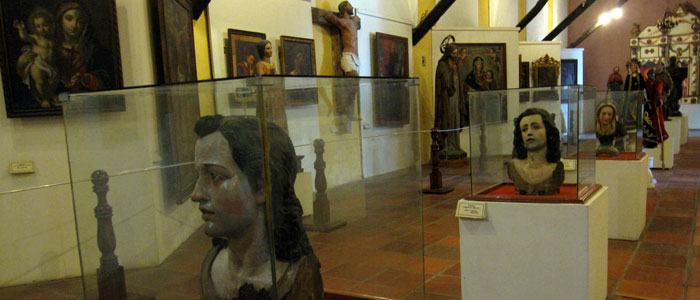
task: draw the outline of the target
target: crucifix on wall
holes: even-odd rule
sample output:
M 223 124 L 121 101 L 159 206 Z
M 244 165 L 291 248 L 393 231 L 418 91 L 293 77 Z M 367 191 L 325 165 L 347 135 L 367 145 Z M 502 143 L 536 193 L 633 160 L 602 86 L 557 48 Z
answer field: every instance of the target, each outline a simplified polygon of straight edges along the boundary
M 360 18 L 356 16 L 356 12 L 348 1 L 343 1 L 338 5 L 339 13 L 312 7 L 312 22 L 325 28 L 330 32 L 332 47 L 332 55 L 334 67 L 334 72 L 336 76 L 359 77 L 358 39 L 357 35 L 361 25 Z M 335 124 L 339 134 L 347 133 L 351 132 L 350 122 L 356 120 L 355 114 L 357 97 L 359 88 L 357 80 L 342 80 L 334 85 L 334 111 L 336 119 Z

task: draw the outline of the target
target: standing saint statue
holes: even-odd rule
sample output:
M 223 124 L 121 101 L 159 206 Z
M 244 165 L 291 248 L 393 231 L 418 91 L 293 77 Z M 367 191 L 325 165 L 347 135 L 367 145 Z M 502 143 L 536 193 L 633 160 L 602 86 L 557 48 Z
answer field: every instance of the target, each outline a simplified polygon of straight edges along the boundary
M 461 149 L 459 136 L 460 128 L 468 125 L 468 119 L 467 108 L 457 66 L 459 55 L 456 47 L 453 43 L 449 43 L 444 46 L 443 56 L 439 61 L 436 71 L 435 86 L 435 127 L 440 130 L 450 130 L 446 132 L 442 131 L 440 141 L 440 159 L 462 159 L 467 157 L 466 153 Z
M 668 103 L 669 105 L 668 112 L 668 116 L 682 116 L 682 113 L 680 111 L 680 100 L 683 96 L 683 81 L 687 78 L 688 74 L 688 68 L 683 68 L 678 66 L 677 57 L 671 57 L 669 61 L 669 66 L 667 70 L 671 77 L 673 82 L 673 87 L 671 90 Z

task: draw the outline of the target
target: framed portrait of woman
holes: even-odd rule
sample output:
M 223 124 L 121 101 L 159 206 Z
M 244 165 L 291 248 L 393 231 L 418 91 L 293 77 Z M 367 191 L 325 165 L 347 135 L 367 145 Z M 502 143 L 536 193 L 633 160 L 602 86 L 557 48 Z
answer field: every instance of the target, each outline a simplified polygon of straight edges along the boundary
M 114 0 L 94 1 L 37 0 L 33 1 L 19 0 L 7 0 L 0 2 L 0 22 L 2 30 L 0 41 L 0 68 L 2 75 L 7 117 L 12 118 L 61 114 L 61 106 L 57 96 L 61 93 L 85 92 L 123 87 L 115 2 Z

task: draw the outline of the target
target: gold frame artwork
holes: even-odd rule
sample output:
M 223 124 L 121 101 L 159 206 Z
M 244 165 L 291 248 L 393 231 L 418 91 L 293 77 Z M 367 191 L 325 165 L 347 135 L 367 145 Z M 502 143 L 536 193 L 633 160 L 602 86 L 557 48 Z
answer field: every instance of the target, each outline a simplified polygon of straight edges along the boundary
M 538 59 L 532 63 L 533 87 L 549 87 L 558 85 L 558 81 L 560 74 L 561 63 L 557 60 L 547 54 L 545 56 Z M 552 72 L 542 72 L 551 70 L 553 68 L 554 70 L 554 76 L 550 77 Z M 541 78 L 541 76 L 547 76 L 547 78 Z

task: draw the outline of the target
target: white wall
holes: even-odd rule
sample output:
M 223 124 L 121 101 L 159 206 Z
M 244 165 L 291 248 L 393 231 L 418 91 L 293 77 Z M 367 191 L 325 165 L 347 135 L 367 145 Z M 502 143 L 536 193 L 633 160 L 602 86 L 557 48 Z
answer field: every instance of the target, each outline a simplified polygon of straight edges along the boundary
M 561 62 L 562 52 L 562 46 L 560 42 L 553 41 L 551 42 L 520 42 L 519 47 L 519 53 L 523 62 L 530 62 L 530 66 L 532 69 L 532 63 L 546 54 L 560 62 Z M 530 86 L 533 86 L 532 79 L 532 70 L 531 68 Z M 558 77 L 557 82 L 559 85 L 560 81 L 560 77 Z
M 688 116 L 688 129 L 700 129 L 700 104 L 681 104 L 680 110 L 684 116 Z
M 517 25 L 519 21 L 518 1 L 510 0 L 489 0 L 489 22 L 491 27 L 512 27 Z
M 445 14 L 440 18 L 435 27 L 445 28 L 446 27 L 477 27 L 479 24 L 478 14 L 479 16 L 478 4 L 479 0 L 458 0 L 453 3 Z M 437 4 L 440 0 L 435 0 Z M 508 26 L 514 26 L 514 24 Z

